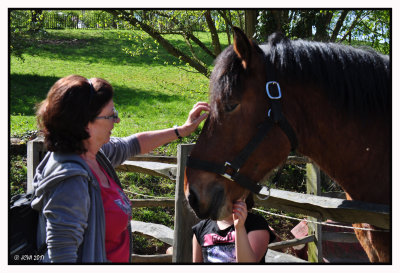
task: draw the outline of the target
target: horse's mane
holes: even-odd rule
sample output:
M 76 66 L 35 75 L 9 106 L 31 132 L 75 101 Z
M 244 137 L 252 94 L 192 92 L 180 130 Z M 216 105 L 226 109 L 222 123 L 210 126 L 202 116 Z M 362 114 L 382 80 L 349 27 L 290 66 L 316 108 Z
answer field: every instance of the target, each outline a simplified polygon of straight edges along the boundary
M 260 45 L 265 57 L 268 80 L 273 80 L 295 84 L 307 85 L 314 84 L 324 89 L 330 101 L 342 110 L 355 115 L 366 117 L 370 114 L 391 114 L 391 70 L 389 57 L 378 53 L 371 49 L 365 48 L 357 48 L 340 44 L 316 42 L 301 40 L 290 40 L 276 33 L 269 37 L 268 43 Z M 247 72 L 240 66 L 240 61 L 234 52 L 232 47 L 228 47 L 218 58 L 211 79 L 214 88 L 211 93 L 211 106 L 217 102 L 226 102 L 230 95 L 240 96 L 241 79 L 239 75 Z M 224 63 L 219 65 L 220 61 Z
M 273 34 L 266 45 L 261 45 L 267 60 L 267 69 L 275 74 L 279 81 L 294 82 L 306 85 L 312 83 L 317 84 L 323 88 L 332 102 L 343 109 L 355 114 L 367 114 L 371 112 L 377 112 L 384 113 L 389 112 L 391 100 L 391 80 L 390 61 L 388 56 L 382 55 L 369 48 L 357 48 L 340 44 L 316 42 L 297 40 L 292 41 L 277 34 Z

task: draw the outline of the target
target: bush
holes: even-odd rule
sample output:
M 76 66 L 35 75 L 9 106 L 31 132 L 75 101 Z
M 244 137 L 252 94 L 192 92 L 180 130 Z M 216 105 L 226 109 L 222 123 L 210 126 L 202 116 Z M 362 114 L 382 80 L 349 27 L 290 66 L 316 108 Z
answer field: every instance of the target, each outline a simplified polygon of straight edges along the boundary
M 26 160 L 26 156 L 14 155 L 10 155 L 9 162 L 10 167 L 9 170 L 10 193 L 12 195 L 18 194 L 20 193 L 24 193 L 27 186 L 27 173 Z

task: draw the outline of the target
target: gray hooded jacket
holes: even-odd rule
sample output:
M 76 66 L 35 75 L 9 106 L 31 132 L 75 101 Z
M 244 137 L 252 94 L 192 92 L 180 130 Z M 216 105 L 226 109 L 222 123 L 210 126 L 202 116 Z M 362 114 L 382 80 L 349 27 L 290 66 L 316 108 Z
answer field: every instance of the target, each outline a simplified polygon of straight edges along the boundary
M 35 198 L 31 206 L 39 211 L 38 236 L 38 247 L 46 241 L 47 249 L 43 262 L 71 263 L 100 263 L 107 262 L 105 247 L 105 218 L 99 183 L 93 175 L 85 161 L 78 154 L 65 154 L 48 152 L 37 168 L 34 180 Z M 103 146 L 96 156 L 98 162 L 117 183 L 121 185 L 114 168 L 130 157 L 140 153 L 140 147 L 136 135 L 124 138 L 111 138 L 109 142 Z M 132 245 L 130 245 L 130 255 L 132 252 Z

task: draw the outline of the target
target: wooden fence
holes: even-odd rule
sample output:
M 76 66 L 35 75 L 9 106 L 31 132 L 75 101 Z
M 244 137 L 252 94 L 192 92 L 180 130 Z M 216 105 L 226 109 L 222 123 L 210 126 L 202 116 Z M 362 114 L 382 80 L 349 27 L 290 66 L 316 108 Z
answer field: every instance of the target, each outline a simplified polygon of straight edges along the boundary
M 137 156 L 128 160 L 115 169 L 121 171 L 136 172 L 165 177 L 176 181 L 175 199 L 132 199 L 132 207 L 149 207 L 156 206 L 175 207 L 174 230 L 159 224 L 132 221 L 132 231 L 156 238 L 168 244 L 173 246 L 173 254 L 149 255 L 132 255 L 132 262 L 147 263 L 192 263 L 192 226 L 199 221 L 189 206 L 183 192 L 184 172 L 186 164 L 186 159 L 194 144 L 183 144 L 178 146 L 177 157 L 163 157 Z M 256 205 L 300 214 L 309 215 L 309 219 L 316 221 L 324 221 L 328 219 L 346 223 L 368 223 L 384 229 L 390 229 L 390 207 L 388 206 L 321 196 L 320 186 L 320 170 L 306 158 L 289 157 L 286 164 L 306 164 L 307 170 L 307 194 L 303 194 L 275 189 L 271 189 L 270 196 L 266 201 L 255 198 Z M 290 255 L 276 252 L 275 250 L 308 243 L 309 249 L 309 262 L 323 262 L 322 255 L 322 240 L 349 242 L 355 242 L 354 234 L 344 233 L 323 233 L 319 224 L 308 223 L 310 234 L 304 238 L 285 241 L 270 244 L 267 256 L 267 262 L 307 262 Z M 36 139 L 29 142 L 27 148 L 28 183 L 27 187 L 28 191 L 32 189 L 32 182 L 36 167 L 45 153 L 42 140 Z

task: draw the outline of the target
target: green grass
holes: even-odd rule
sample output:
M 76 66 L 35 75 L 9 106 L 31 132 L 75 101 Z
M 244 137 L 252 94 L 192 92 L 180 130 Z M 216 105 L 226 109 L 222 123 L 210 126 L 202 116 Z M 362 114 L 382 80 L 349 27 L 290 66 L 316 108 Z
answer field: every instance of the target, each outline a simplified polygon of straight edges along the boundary
M 23 116 L 20 114 L 16 115 L 10 115 L 10 128 L 11 136 L 17 136 L 21 137 L 22 136 L 29 130 L 36 130 L 37 126 L 36 124 L 36 120 L 35 116 Z
M 11 136 L 19 135 L 28 130 L 36 129 L 34 116 L 35 112 L 35 105 L 46 97 L 48 90 L 57 79 L 72 74 L 77 74 L 87 77 L 99 77 L 108 80 L 114 88 L 115 92 L 114 102 L 121 116 L 121 123 L 115 126 L 114 136 L 123 136 L 142 131 L 160 129 L 184 123 L 190 110 L 194 103 L 200 100 L 208 101 L 208 79 L 197 73 L 190 73 L 183 70 L 179 66 L 165 65 L 164 62 L 171 63 L 175 60 L 160 47 L 158 60 L 155 53 L 132 57 L 123 52 L 123 48 L 131 46 L 132 42 L 124 36 L 128 31 L 105 30 L 58 30 L 49 32 L 43 40 L 34 42 L 24 55 L 24 62 L 11 56 L 10 69 L 10 128 Z M 184 42 L 179 39 L 170 39 L 177 46 Z M 213 60 L 208 60 L 211 65 Z
M 11 155 L 10 158 L 10 172 L 9 174 L 12 179 L 10 182 L 10 191 L 14 194 L 22 193 L 25 191 L 22 189 L 26 188 L 27 167 L 26 164 L 26 157 L 25 157 L 18 155 Z

